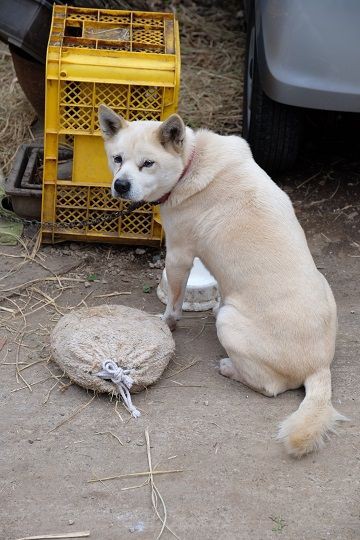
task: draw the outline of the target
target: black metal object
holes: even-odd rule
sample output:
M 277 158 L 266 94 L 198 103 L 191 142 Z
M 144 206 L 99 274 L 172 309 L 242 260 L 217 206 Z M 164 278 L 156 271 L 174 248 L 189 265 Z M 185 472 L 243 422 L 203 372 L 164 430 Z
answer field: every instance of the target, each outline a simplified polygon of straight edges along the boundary
M 0 5 L 0 39 L 6 43 L 17 47 L 39 62 L 45 64 L 48 39 L 51 24 L 52 10 L 52 2 L 45 0 L 1 0 Z
M 42 166 L 44 154 L 43 146 L 39 144 L 22 144 L 15 157 L 12 168 L 5 186 L 6 195 L 10 198 L 12 207 L 15 213 L 19 216 L 26 218 L 40 218 L 41 214 L 42 178 Z M 72 159 L 72 152 L 67 149 L 60 149 L 59 154 L 59 160 L 67 160 Z
M 60 224 L 44 222 L 40 222 L 41 214 L 42 182 L 42 168 L 44 153 L 43 145 L 35 144 L 22 144 L 15 157 L 13 166 L 5 186 L 6 195 L 10 198 L 12 208 L 18 217 L 11 218 L 7 216 L 8 220 L 31 225 L 39 225 L 62 228 L 72 228 L 89 226 L 113 220 L 113 219 L 129 215 L 135 210 L 143 205 L 145 201 L 133 202 L 127 209 L 107 213 L 100 217 L 94 218 L 87 221 L 80 221 L 67 224 Z M 73 155 L 71 150 L 64 148 L 60 148 L 58 158 L 59 162 L 72 160 Z

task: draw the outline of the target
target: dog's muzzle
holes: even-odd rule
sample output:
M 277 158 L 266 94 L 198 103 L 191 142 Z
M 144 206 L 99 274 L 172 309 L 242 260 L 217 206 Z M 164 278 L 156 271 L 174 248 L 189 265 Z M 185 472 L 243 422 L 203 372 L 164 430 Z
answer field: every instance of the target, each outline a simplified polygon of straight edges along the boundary
M 123 197 L 127 195 L 131 189 L 131 185 L 130 181 L 122 179 L 116 179 L 114 183 L 114 191 L 119 195 Z

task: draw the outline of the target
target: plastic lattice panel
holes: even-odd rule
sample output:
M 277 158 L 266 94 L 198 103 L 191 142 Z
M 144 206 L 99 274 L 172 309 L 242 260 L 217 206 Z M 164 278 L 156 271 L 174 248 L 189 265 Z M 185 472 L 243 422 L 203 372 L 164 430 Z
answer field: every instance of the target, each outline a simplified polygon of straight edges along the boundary
M 112 22 L 124 24 L 130 24 L 131 19 L 131 15 L 121 15 L 106 13 L 100 13 L 99 21 L 103 21 Z
M 119 218 L 114 217 L 113 219 L 110 219 L 103 222 L 89 225 L 88 229 L 93 232 L 95 231 L 105 233 L 113 233 L 118 231 L 119 227 Z M 89 213 L 89 222 L 90 220 L 101 218 L 108 213 L 102 211 L 90 210 Z
M 97 49 L 107 50 L 122 51 L 130 51 L 130 44 L 126 43 L 121 44 L 112 44 L 108 42 L 103 42 L 99 41 L 97 45 Z
M 163 45 L 164 39 L 163 32 L 160 30 L 156 30 L 152 28 L 148 29 L 144 28 L 145 29 L 133 29 L 133 41 L 136 42 L 147 44 Z
M 57 206 L 74 207 L 78 207 L 83 208 L 87 206 L 88 192 L 88 187 L 75 187 L 59 186 L 57 190 L 56 204 Z
M 111 107 L 119 109 L 122 108 L 126 109 L 127 105 L 129 89 L 129 85 L 105 84 L 100 83 L 96 84 L 95 91 L 95 96 L 96 104 L 100 104 L 103 103 Z
M 68 14 L 67 19 L 74 20 L 86 21 L 90 20 L 95 21 L 97 20 L 97 14 L 96 12 L 92 13 L 88 13 L 79 11 L 70 11 L 70 9 Z
M 145 212 L 150 212 L 151 214 L 152 210 L 152 205 L 148 203 L 146 203 L 138 209 L 136 210 L 140 212 L 142 211 Z
M 66 226 L 72 225 L 72 228 L 80 229 L 84 229 L 84 226 L 80 223 L 87 220 L 87 212 L 88 211 L 74 208 L 64 208 L 60 207 L 62 208 L 57 208 L 56 215 L 56 223 L 61 226 L 62 225 L 68 225 Z
M 134 86 L 131 88 L 130 105 L 130 109 L 156 109 L 161 111 L 162 101 L 162 88 L 147 86 L 149 87 L 139 86 Z
M 139 16 L 135 14 L 133 19 L 133 23 L 135 24 L 142 25 L 150 25 L 154 27 L 160 27 L 160 29 L 163 25 L 163 21 L 160 19 L 147 17 Z
M 98 188 L 94 187 L 90 189 L 90 198 L 89 203 L 91 208 L 107 209 L 116 210 L 120 210 L 122 203 L 119 199 L 112 197 L 111 192 L 109 188 Z
M 91 106 L 92 102 L 93 88 L 93 83 L 88 83 L 73 81 L 68 81 L 66 82 L 61 82 L 60 91 L 60 100 L 61 104 L 76 105 L 86 105 Z
M 123 233 L 136 235 L 145 236 L 151 235 L 152 215 L 151 213 L 147 214 L 147 213 L 135 213 L 130 216 L 125 216 L 122 218 L 121 227 Z
M 68 106 L 60 107 L 60 125 L 61 129 L 66 130 L 85 131 L 89 132 L 91 130 L 92 108 L 84 107 Z

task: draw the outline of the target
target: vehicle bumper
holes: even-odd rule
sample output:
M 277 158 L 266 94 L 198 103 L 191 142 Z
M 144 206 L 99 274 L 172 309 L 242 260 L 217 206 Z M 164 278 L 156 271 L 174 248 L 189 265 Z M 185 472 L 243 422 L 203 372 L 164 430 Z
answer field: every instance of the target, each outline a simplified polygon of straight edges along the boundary
M 256 0 L 255 5 L 257 53 L 261 84 L 265 93 L 273 100 L 290 105 L 308 108 L 342 111 L 360 112 L 360 1 L 353 0 L 315 0 Z

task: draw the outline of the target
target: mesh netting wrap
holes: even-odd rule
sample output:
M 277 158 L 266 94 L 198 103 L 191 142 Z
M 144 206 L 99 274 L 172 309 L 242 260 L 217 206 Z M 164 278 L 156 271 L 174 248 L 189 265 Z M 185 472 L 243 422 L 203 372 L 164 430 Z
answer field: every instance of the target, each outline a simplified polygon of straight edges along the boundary
M 54 328 L 51 337 L 51 347 L 53 359 L 72 381 L 87 389 L 122 396 L 119 385 L 103 378 L 105 369 L 110 360 L 126 373 L 125 381 L 131 393 L 137 392 L 157 381 L 170 361 L 175 349 L 175 344 L 170 331 L 165 323 L 157 316 L 148 314 L 140 310 L 120 305 L 104 305 L 96 307 L 84 308 L 72 312 L 62 317 Z

